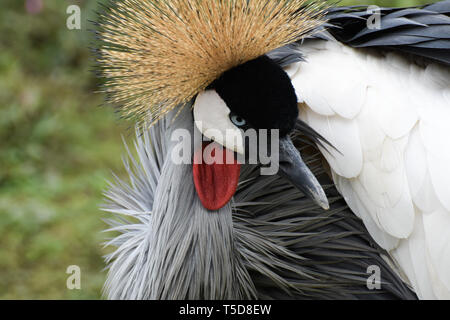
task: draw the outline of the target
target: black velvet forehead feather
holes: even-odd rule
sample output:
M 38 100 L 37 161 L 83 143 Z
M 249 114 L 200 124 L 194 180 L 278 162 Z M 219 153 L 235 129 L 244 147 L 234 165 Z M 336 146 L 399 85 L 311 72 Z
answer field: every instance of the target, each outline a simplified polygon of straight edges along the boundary
M 295 124 L 298 118 L 298 112 L 297 97 L 289 77 L 285 71 L 276 63 L 267 56 L 262 56 L 254 60 L 248 62 L 232 69 L 226 72 L 218 79 L 211 86 L 225 102 L 231 111 L 247 120 L 253 128 L 260 129 L 279 129 L 281 137 L 286 136 L 294 130 Z

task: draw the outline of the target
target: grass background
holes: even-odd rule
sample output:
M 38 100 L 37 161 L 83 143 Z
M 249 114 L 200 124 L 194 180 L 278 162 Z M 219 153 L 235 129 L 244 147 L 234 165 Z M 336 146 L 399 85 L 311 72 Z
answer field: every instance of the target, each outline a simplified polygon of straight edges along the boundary
M 102 202 L 102 192 L 106 187 L 112 170 L 123 176 L 121 158 L 123 151 L 121 136 L 131 139 L 130 123 L 119 121 L 111 108 L 101 107 L 103 96 L 94 93 L 97 84 L 89 69 L 93 65 L 88 48 L 91 35 L 88 30 L 91 26 L 87 21 L 95 18 L 94 11 L 101 1 L 93 0 L 76 1 L 60 0 L 42 0 L 43 8 L 34 14 L 27 12 L 24 0 L 2 0 L 0 15 L 0 299 L 101 299 L 101 289 L 106 275 L 102 258 L 106 252 L 101 245 L 106 236 L 100 232 L 105 226 L 101 219 L 104 215 L 97 209 Z M 385 6 L 405 6 L 428 3 L 433 0 L 379 0 L 343 0 L 342 5 L 365 4 L 377 4 Z M 69 4 L 78 4 L 82 10 L 82 30 L 69 31 L 66 27 L 66 10 Z M 66 268 L 71 265 L 79 265 L 82 271 L 81 283 L 82 289 L 70 291 L 66 287 Z

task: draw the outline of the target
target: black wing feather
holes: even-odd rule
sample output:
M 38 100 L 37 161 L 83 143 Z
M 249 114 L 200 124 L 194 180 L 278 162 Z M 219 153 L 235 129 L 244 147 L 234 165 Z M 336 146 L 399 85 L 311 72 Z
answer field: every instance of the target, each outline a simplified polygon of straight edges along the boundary
M 406 18 L 402 17 L 402 18 L 391 19 L 385 22 L 384 26 L 383 26 L 385 31 L 386 30 L 393 29 L 398 27 L 413 26 L 419 26 L 423 27 L 428 25 Z M 372 33 L 379 32 L 379 30 L 372 29 L 366 28 L 361 31 L 357 34 L 351 39 L 348 41 L 354 41 Z
M 437 3 L 426 6 L 425 9 L 431 11 L 437 12 L 439 13 L 450 14 L 450 1 L 448 0 L 444 1 L 442 1 Z
M 353 47 L 362 48 L 368 47 L 395 50 L 430 59 L 443 64 L 450 65 L 450 0 L 446 0 L 433 4 L 419 7 L 407 8 L 380 8 L 381 20 L 381 29 L 369 29 L 367 22 L 371 15 L 367 6 L 361 6 L 341 7 L 330 9 L 327 16 L 329 23 L 327 27 L 328 32 L 339 41 Z M 326 37 L 320 34 L 316 36 L 322 39 Z

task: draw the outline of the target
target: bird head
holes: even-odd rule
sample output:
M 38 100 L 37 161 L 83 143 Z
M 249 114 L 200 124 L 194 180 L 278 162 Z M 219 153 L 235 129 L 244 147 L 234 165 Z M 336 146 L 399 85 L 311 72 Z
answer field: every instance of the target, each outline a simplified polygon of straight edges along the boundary
M 225 72 L 204 91 L 196 97 L 193 109 L 195 123 L 204 136 L 229 150 L 242 156 L 243 161 L 249 161 L 251 151 L 256 153 L 255 159 L 259 159 L 258 154 L 263 151 L 264 155 L 274 156 L 267 151 L 272 150 L 278 155 L 272 158 L 277 160 L 278 173 L 288 179 L 298 188 L 324 209 L 328 209 L 328 203 L 325 193 L 320 184 L 303 161 L 300 154 L 291 141 L 290 135 L 294 130 L 299 114 L 296 94 L 288 75 L 275 61 L 264 55 Z M 231 156 L 231 162 L 220 161 L 220 164 L 203 162 L 194 171 L 194 179 L 198 194 L 206 209 L 215 210 L 219 209 L 229 201 L 237 187 L 238 168 L 239 164 Z M 255 133 L 255 140 L 246 139 L 248 129 Z M 202 144 L 200 154 L 203 155 L 207 144 Z M 276 131 L 276 139 L 268 136 Z M 223 188 L 222 184 L 227 184 L 228 188 Z M 262 140 L 261 133 L 266 135 Z
M 309 35 L 325 22 L 323 17 L 327 6 L 324 0 L 199 0 L 195 1 L 177 0 L 160 1 L 144 0 L 125 0 L 109 3 L 107 12 L 100 14 L 98 37 L 102 43 L 98 49 L 100 70 L 105 80 L 104 91 L 112 102 L 118 105 L 124 117 L 135 119 L 140 123 L 153 124 L 175 108 L 181 108 L 193 101 L 193 117 L 199 131 L 215 145 L 224 147 L 223 157 L 230 155 L 247 157 L 251 144 L 245 137 L 245 131 L 252 129 L 257 132 L 257 140 L 262 142 L 261 132 L 276 132 L 278 140 L 266 139 L 266 144 L 258 143 L 258 149 L 265 148 L 278 156 L 280 173 L 323 208 L 328 208 L 328 201 L 320 184 L 308 168 L 289 137 L 298 119 L 297 98 L 289 77 L 282 67 L 266 55 L 271 51 L 297 41 Z M 237 188 L 240 167 L 238 161 L 223 164 L 203 162 L 204 149 L 211 144 L 201 144 L 199 165 L 194 155 L 193 174 L 197 193 L 206 209 L 218 210 L 229 202 Z

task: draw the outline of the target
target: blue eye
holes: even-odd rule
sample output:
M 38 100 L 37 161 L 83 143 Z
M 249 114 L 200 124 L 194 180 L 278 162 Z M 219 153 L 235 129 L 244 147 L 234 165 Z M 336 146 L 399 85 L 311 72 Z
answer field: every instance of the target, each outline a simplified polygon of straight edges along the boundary
M 240 128 L 245 126 L 247 125 L 247 121 L 241 117 L 233 113 L 230 114 L 230 119 L 232 123 L 236 126 Z

